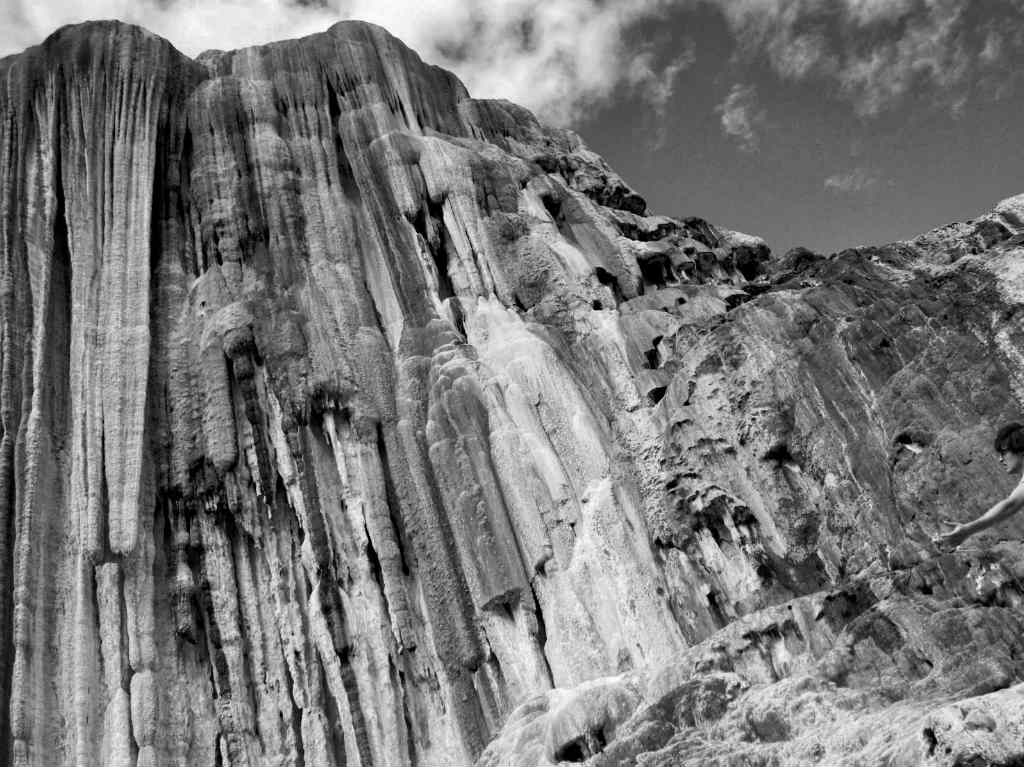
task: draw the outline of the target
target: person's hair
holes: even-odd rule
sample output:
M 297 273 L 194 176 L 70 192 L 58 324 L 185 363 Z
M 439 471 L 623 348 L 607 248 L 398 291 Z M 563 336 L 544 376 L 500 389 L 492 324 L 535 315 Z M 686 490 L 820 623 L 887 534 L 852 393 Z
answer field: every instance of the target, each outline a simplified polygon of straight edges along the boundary
M 1016 453 L 1024 453 L 1024 424 L 1016 422 L 1011 422 L 1000 428 L 996 436 L 994 444 L 995 450 L 998 452 L 1010 451 Z

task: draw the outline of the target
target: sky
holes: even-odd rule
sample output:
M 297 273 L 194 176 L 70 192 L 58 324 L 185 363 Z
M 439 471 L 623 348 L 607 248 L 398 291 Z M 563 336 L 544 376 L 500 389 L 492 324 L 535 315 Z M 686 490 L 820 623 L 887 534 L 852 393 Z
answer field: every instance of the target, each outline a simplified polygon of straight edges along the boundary
M 779 254 L 798 244 L 827 254 L 847 247 L 894 241 L 989 210 L 1000 199 L 1024 192 L 1024 156 L 1019 138 L 1024 120 L 1024 0 L 0 0 L 0 57 L 37 43 L 59 26 L 88 19 L 117 18 L 149 28 L 191 56 L 210 48 L 228 49 L 315 33 L 342 19 L 356 18 L 384 25 L 429 61 L 455 71 L 477 98 L 506 98 L 532 109 L 543 121 L 574 129 L 647 199 L 651 211 L 676 216 L 699 215 L 718 225 L 759 235 Z

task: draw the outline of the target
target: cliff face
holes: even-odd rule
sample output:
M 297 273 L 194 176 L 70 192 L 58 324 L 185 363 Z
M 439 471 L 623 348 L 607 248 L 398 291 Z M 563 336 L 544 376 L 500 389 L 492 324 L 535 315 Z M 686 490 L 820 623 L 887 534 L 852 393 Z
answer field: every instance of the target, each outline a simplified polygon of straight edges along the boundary
M 436 764 L 557 762 L 676 764 L 743 758 L 831 763 L 864 754 L 949 761 L 979 753 L 1012 756 L 1024 661 L 1024 526 L 1005 525 L 1000 543 L 937 558 L 927 542 L 941 518 L 968 519 L 1010 488 L 989 450 L 993 429 L 1024 402 L 1022 203 L 1011 199 L 989 216 L 898 245 L 821 257 L 799 251 L 773 260 L 762 241 L 702 222 L 647 215 L 645 202 L 572 133 L 545 127 L 512 103 L 472 100 L 461 84 L 376 27 L 346 22 L 309 39 L 189 59 L 139 28 L 99 22 L 61 30 L 41 46 L 0 62 L 0 748 L 13 764 Z M 963 703 L 944 730 L 933 709 L 988 692 L 998 699 Z M 972 705 L 988 717 L 980 728 L 963 724 Z

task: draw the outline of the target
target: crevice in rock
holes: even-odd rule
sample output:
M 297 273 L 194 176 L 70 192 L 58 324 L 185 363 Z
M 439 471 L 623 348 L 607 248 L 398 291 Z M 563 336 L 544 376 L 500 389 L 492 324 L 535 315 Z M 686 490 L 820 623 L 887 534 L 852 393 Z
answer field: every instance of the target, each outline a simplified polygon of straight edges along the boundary
M 449 250 L 451 245 L 443 219 L 443 206 L 428 199 L 423 204 L 412 220 L 413 227 L 425 244 L 434 264 L 438 283 L 438 296 L 442 301 L 455 296 L 455 290 L 449 274 Z
M 650 369 L 659 369 L 661 362 L 661 356 L 658 347 L 663 337 L 661 336 L 657 336 L 651 340 L 651 347 L 644 353 L 647 364 L 646 367 Z
M 194 151 L 193 133 L 187 119 L 184 124 L 178 172 L 179 180 L 179 188 L 175 197 L 177 205 L 175 212 L 185 231 L 195 231 L 196 223 L 193 219 L 191 179 Z M 182 269 L 190 272 L 193 278 L 200 276 L 203 270 L 199 257 L 195 252 L 193 238 L 185 236 L 184 241 Z
M 71 315 L 72 298 L 71 293 L 72 270 L 60 147 L 57 141 L 54 160 L 55 175 L 54 184 L 55 206 L 53 226 L 53 252 L 49 263 L 50 277 L 46 299 L 45 342 L 43 350 L 45 375 L 43 380 L 45 408 L 43 415 L 49 424 L 49 433 L 55 453 L 61 452 L 71 431 L 70 427 Z M 56 461 L 61 462 L 59 455 L 55 455 Z
M 629 239 L 641 242 L 650 242 L 662 240 L 679 230 L 678 224 L 670 219 L 660 219 L 656 226 L 651 226 L 648 219 L 646 228 L 637 223 L 637 219 L 622 217 L 616 217 L 614 222 L 622 235 Z
M 328 78 L 326 85 L 328 100 L 328 106 L 329 126 L 334 149 L 338 173 L 343 192 L 349 200 L 357 201 L 361 199 L 361 194 L 356 181 L 351 161 L 344 145 L 341 132 L 340 120 L 342 113 L 335 87 Z M 327 180 L 330 185 L 330 174 L 327 174 Z
M 922 737 L 925 743 L 926 749 L 926 755 L 930 758 L 934 756 L 938 743 L 934 730 L 929 727 L 925 727 L 922 732 Z
M 893 441 L 894 446 L 900 447 L 914 454 L 919 454 L 934 441 L 934 435 L 924 429 L 906 429 L 897 434 Z
M 659 289 L 664 288 L 669 281 L 673 279 L 674 274 L 671 262 L 665 254 L 659 253 L 654 253 L 637 256 L 637 262 L 645 285 Z
M 306 520 L 308 529 L 306 530 L 318 575 L 322 575 L 332 571 L 334 563 L 334 549 L 330 540 L 330 532 L 319 497 L 319 489 L 315 481 L 310 433 L 312 433 L 317 448 L 329 451 L 323 431 L 318 427 L 295 425 L 287 430 L 288 443 L 296 468 L 299 483 L 306 505 Z M 332 472 L 336 472 L 334 462 L 327 462 Z M 339 499 L 340 504 L 344 504 L 344 499 Z
M 160 120 L 157 129 L 150 206 L 149 239 L 149 268 L 151 276 L 156 274 L 162 252 L 162 229 L 164 212 L 168 205 L 168 198 L 172 193 L 167 178 L 167 166 L 170 161 L 169 142 L 170 127 L 165 120 Z
M 541 603 L 537 595 L 536 590 L 531 583 L 530 589 L 533 595 L 533 602 L 535 606 L 535 613 L 537 621 L 537 631 L 536 638 L 549 683 L 554 686 L 554 677 L 552 669 L 545 650 L 548 636 L 546 624 Z
M 406 740 L 410 764 L 416 764 L 416 729 L 413 723 L 413 714 L 409 707 L 409 698 L 410 692 L 406 682 L 406 673 L 399 669 L 395 669 L 398 680 L 397 690 L 401 696 L 401 714 L 402 720 L 406 726 Z M 408 657 L 405 663 L 408 663 Z
M 371 577 L 377 585 L 386 605 L 387 599 L 384 587 L 384 580 L 382 568 L 376 551 L 373 545 L 371 536 L 368 527 L 364 524 L 364 531 L 366 538 L 366 542 L 365 553 L 369 564 Z
M 164 507 L 170 507 L 170 513 L 165 516 L 166 533 L 164 540 L 171 543 L 170 555 L 166 557 L 169 581 L 174 584 L 171 589 L 172 610 L 174 614 L 176 633 L 191 644 L 197 645 L 205 651 L 205 645 L 199 642 L 201 622 L 197 622 L 197 597 L 196 574 L 201 566 L 200 550 L 190 544 L 189 525 L 195 523 L 187 504 L 178 499 L 171 499 Z M 179 567 L 184 571 L 181 575 L 187 575 L 187 579 L 180 582 L 176 571 Z
M 687 407 L 690 406 L 692 397 L 695 392 L 697 387 L 697 383 L 693 379 L 689 379 L 687 383 L 687 395 L 685 400 L 682 404 L 683 407 Z
M 790 451 L 788 444 L 784 442 L 778 442 L 771 447 L 762 457 L 764 461 L 771 461 L 775 462 L 781 466 L 797 463 Z
M 648 391 L 647 396 L 650 406 L 655 406 L 661 402 L 667 391 L 668 386 L 657 386 Z
M 561 224 L 564 220 L 562 213 L 562 202 L 552 194 L 543 194 L 540 199 L 546 210 L 554 222 L 561 228 Z
M 395 532 L 395 539 L 398 549 L 402 573 L 405 577 L 410 575 L 410 565 L 415 565 L 410 560 L 411 546 L 401 513 L 393 478 L 389 468 L 388 456 L 385 436 L 382 424 L 378 422 L 376 443 L 385 489 L 386 502 L 390 521 Z
M 97 529 L 96 534 L 98 541 L 99 551 L 94 553 L 101 562 L 109 561 L 110 552 L 109 537 L 109 512 L 110 508 L 107 475 L 106 432 L 101 427 L 99 437 L 99 456 L 100 460 L 99 475 L 100 479 L 99 486 L 99 498 L 97 516 Z M 95 543 L 90 540 L 89 545 Z
M 716 629 L 722 628 L 729 622 L 720 604 L 718 595 L 712 591 L 707 594 L 707 606 Z
M 345 744 L 345 734 L 337 701 L 332 694 L 326 693 L 324 697 L 324 713 L 327 724 L 329 742 L 326 744 L 333 759 L 332 764 L 341 767 L 347 766 L 347 754 Z M 320 689 L 325 690 L 329 689 L 327 683 L 326 676 L 321 665 L 320 672 Z M 363 761 L 361 757 L 361 764 L 369 764 Z M 314 764 L 309 767 L 316 767 Z
M 415 756 L 416 750 L 416 743 L 413 719 L 409 706 L 409 691 L 406 685 L 406 677 L 404 672 L 397 668 L 393 658 L 389 656 L 389 665 L 394 688 L 401 698 L 402 716 L 405 729 L 406 751 L 408 764 L 413 765 L 417 763 Z
M 595 268 L 595 275 L 599 283 L 609 288 L 617 305 L 620 304 L 625 300 L 618 278 L 602 267 L 599 266 Z
M 560 235 L 575 247 L 587 250 L 581 244 L 568 220 L 566 213 L 567 206 L 571 209 L 576 203 L 570 198 L 560 198 L 552 191 L 541 196 L 541 200 L 546 210 L 555 224 Z
M 741 291 L 725 297 L 724 302 L 726 306 L 726 312 L 731 311 L 753 299 L 755 297 L 745 292 Z
M 557 749 L 554 755 L 554 761 L 561 762 L 582 763 L 602 752 L 607 744 L 607 738 L 603 727 L 598 727 L 589 730 L 575 739 Z
M 465 318 L 461 303 L 458 298 L 453 296 L 446 301 L 445 303 L 451 313 L 454 326 L 457 331 L 465 342 L 467 338 L 467 332 L 465 324 Z

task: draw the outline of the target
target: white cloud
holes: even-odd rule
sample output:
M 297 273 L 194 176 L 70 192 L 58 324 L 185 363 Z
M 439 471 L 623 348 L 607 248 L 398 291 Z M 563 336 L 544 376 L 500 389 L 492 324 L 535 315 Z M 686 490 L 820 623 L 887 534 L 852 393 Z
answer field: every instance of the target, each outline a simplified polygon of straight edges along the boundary
M 819 33 L 797 35 L 791 39 L 786 39 L 784 44 L 776 44 L 771 47 L 771 56 L 776 68 L 781 76 L 791 79 L 802 79 L 815 72 L 834 69 L 836 65 L 834 56 L 829 53 L 825 36 Z
M 842 88 L 853 96 L 858 110 L 863 115 L 874 115 L 903 98 L 919 82 L 929 83 L 944 92 L 966 81 L 971 65 L 971 56 L 958 38 L 961 17 L 966 9 L 955 2 L 933 2 L 926 13 L 913 24 L 908 25 L 902 35 L 877 45 L 865 56 L 849 56 L 839 78 Z
M 1003 50 L 1003 39 L 1001 34 L 994 30 L 989 30 L 985 42 L 985 44 L 979 55 L 981 59 L 987 62 L 997 61 L 1002 56 Z
M 633 56 L 626 78 L 628 82 L 638 83 L 644 88 L 647 99 L 658 112 L 663 111 L 674 93 L 676 81 L 680 73 L 691 66 L 696 61 L 696 48 L 692 39 L 686 38 L 678 46 L 679 52 L 665 65 L 660 70 L 655 64 L 655 55 L 650 45 Z
M 824 189 L 836 194 L 852 194 L 868 192 L 885 183 L 889 185 L 894 183 L 890 180 L 884 179 L 878 170 L 862 167 L 857 167 L 848 171 L 831 175 L 824 180 Z
M 1024 1 L 985 2 L 966 0 L 0 0 L 0 55 L 16 52 L 41 40 L 60 25 L 95 18 L 118 18 L 145 26 L 193 56 L 208 48 L 229 49 L 312 34 L 344 18 L 359 18 L 383 25 L 432 62 L 458 73 L 475 97 L 509 99 L 530 108 L 547 121 L 569 125 L 627 88 L 647 102 L 656 117 L 663 115 L 684 70 L 694 61 L 694 43 L 637 40 L 636 29 L 701 6 L 717 8 L 734 35 L 735 56 L 728 66 L 766 67 L 783 80 L 814 85 L 849 101 L 860 116 L 875 116 L 919 92 L 955 113 L 965 113 L 975 99 L 1008 97 L 1024 78 L 1018 63 L 1024 53 Z M 745 123 L 741 112 L 722 113 L 723 126 L 748 149 L 757 147 L 757 112 L 747 111 Z M 751 74 L 734 74 L 733 79 L 753 79 Z
M 18 51 L 41 40 L 60 25 L 89 19 L 116 18 L 143 26 L 168 39 L 186 54 L 195 55 L 208 48 L 229 49 L 307 35 L 325 29 L 340 19 L 355 18 L 383 25 L 428 60 L 454 70 L 476 98 L 503 97 L 530 108 L 549 121 L 566 124 L 607 99 L 621 86 L 635 90 L 656 109 L 663 109 L 673 90 L 676 77 L 693 59 L 684 54 L 664 63 L 650 50 L 630 51 L 625 44 L 629 31 L 641 22 L 658 19 L 674 6 L 674 0 L 506 0 L 318 0 L 301 4 L 293 0 L 77 0 L 0 0 L 0 55 Z
M 666 118 L 667 107 L 675 92 L 675 87 L 680 73 L 691 66 L 696 61 L 696 46 L 692 39 L 686 38 L 677 46 L 679 53 L 659 72 L 651 67 L 650 54 L 637 56 L 634 60 L 633 66 L 637 68 L 637 72 L 632 78 L 645 82 L 645 96 L 652 109 L 654 119 L 653 124 L 653 137 L 648 145 L 652 152 L 663 147 L 668 135 L 670 126 Z
M 1005 82 L 1024 52 L 1024 42 L 1018 37 L 1016 46 L 1011 46 L 997 33 L 980 27 L 978 8 L 983 7 L 987 24 L 1013 30 L 1024 28 L 1024 4 L 1016 0 L 999 3 L 973 3 L 969 0 L 714 0 L 737 38 L 737 58 L 751 64 L 763 59 L 779 77 L 790 81 L 821 80 L 838 89 L 838 93 L 850 101 L 860 116 L 874 116 L 901 103 L 910 94 L 920 90 L 953 111 L 963 108 L 967 93 L 978 96 L 977 84 L 999 69 Z M 1005 89 L 988 86 L 989 95 L 1005 95 Z
M 879 23 L 892 23 L 911 13 L 915 5 L 915 0 L 845 0 L 843 9 L 847 17 L 852 21 L 861 26 L 866 26 Z
M 735 83 L 723 102 L 716 107 L 723 131 L 738 142 L 740 149 L 746 152 L 755 152 L 759 145 L 759 130 L 765 119 L 765 112 L 758 107 L 756 89 L 752 86 Z

